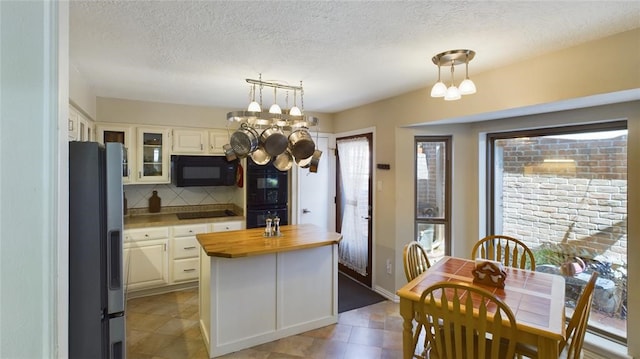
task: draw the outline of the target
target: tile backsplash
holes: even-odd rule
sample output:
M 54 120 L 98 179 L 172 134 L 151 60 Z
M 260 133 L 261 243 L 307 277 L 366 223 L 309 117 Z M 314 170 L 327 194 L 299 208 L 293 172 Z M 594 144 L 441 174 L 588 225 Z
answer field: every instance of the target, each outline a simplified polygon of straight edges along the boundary
M 158 195 L 161 199 L 161 207 L 174 206 L 205 205 L 215 204 L 232 203 L 242 207 L 242 189 L 234 186 L 194 187 L 177 187 L 171 184 L 158 184 L 154 185 L 124 185 L 124 191 L 128 208 L 148 208 L 149 204 L 149 200 L 154 190 L 158 192 Z

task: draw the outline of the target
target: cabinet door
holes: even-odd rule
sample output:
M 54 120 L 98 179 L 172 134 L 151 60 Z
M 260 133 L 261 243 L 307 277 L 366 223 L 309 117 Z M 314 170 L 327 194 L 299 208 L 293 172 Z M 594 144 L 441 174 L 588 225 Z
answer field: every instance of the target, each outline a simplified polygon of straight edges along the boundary
M 123 251 L 124 253 L 124 277 L 127 290 L 133 290 L 145 288 L 163 286 L 168 284 L 168 268 L 167 239 L 162 240 L 155 240 L 125 243 Z
M 208 138 L 207 131 L 203 130 L 196 130 L 176 129 L 173 130 L 172 143 L 172 153 L 179 154 L 204 154 L 207 149 L 207 144 Z
M 227 130 L 209 130 L 209 153 L 214 154 L 219 154 L 223 155 L 224 151 L 223 146 L 229 143 L 229 134 Z
M 77 128 L 78 126 L 78 113 L 73 107 L 69 106 L 69 111 L 68 116 L 69 114 L 68 123 L 68 139 L 69 141 L 73 141 L 78 140 L 77 136 L 78 132 Z
M 136 182 L 159 183 L 170 183 L 169 162 L 169 151 L 168 147 L 169 131 L 163 128 L 138 128 L 137 155 L 137 173 Z
M 93 141 L 93 135 L 92 137 L 93 129 L 93 121 L 84 116 L 82 113 L 78 112 L 78 141 Z
M 117 142 L 123 144 L 123 166 L 122 170 L 123 174 L 123 183 L 129 183 L 133 182 L 132 172 L 131 168 L 135 168 L 135 164 L 133 160 L 135 156 L 134 146 L 135 142 L 133 137 L 133 128 L 127 126 L 104 124 L 100 124 L 96 126 L 96 141 L 104 144 L 108 142 Z

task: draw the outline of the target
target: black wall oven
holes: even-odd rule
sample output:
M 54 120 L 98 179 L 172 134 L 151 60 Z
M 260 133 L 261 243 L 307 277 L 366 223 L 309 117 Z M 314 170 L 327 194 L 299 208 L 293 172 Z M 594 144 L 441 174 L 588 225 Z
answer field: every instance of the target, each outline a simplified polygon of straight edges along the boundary
M 267 218 L 272 218 L 277 215 L 280 219 L 280 225 L 288 225 L 288 172 L 283 172 L 276 169 L 272 163 L 265 165 L 256 165 L 249 156 L 247 160 L 247 176 L 246 180 L 247 192 L 247 197 L 246 228 L 252 228 L 265 227 Z

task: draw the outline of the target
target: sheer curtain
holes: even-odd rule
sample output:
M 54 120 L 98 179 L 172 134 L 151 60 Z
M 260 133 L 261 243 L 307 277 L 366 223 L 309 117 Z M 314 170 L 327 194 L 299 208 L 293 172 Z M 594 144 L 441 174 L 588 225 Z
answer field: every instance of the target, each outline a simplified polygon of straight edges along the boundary
M 341 231 L 343 238 L 339 246 L 339 262 L 362 275 L 367 275 L 368 244 L 369 188 L 369 145 L 367 137 L 358 137 L 336 141 L 340 158 L 340 170 L 344 192 L 344 207 Z

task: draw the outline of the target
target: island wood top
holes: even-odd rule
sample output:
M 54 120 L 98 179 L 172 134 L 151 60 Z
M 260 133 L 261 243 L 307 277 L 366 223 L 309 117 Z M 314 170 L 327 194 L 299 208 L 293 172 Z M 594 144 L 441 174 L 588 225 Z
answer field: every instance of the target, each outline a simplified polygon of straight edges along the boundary
M 259 255 L 318 247 L 327 245 L 338 244 L 342 237 L 340 233 L 332 232 L 312 224 L 294 225 L 281 226 L 281 236 L 273 237 L 264 237 L 264 228 L 258 228 L 221 232 L 197 234 L 197 238 L 207 255 L 214 257 L 233 258 Z

